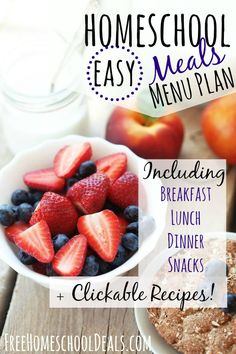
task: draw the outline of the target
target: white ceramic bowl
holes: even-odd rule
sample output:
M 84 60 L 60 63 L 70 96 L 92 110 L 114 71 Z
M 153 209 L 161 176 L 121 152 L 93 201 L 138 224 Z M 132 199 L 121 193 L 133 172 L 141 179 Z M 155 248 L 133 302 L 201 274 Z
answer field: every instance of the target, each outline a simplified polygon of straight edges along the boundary
M 128 157 L 128 169 L 138 175 L 138 164 L 139 158 L 125 146 L 112 144 L 105 140 L 100 138 L 92 138 L 77 136 L 73 135 L 58 139 L 48 141 L 38 146 L 20 153 L 5 167 L 0 172 L 0 204 L 6 203 L 10 203 L 10 198 L 13 191 L 18 188 L 25 188 L 22 177 L 27 171 L 48 167 L 52 166 L 53 159 L 58 150 L 66 144 L 81 141 L 87 141 L 91 143 L 93 151 L 93 159 L 117 152 L 125 152 Z M 157 226 L 153 233 L 149 235 L 141 245 L 139 249 L 126 263 L 114 270 L 106 274 L 95 277 L 97 281 L 109 281 L 114 277 L 125 273 L 136 266 L 142 259 L 150 253 L 155 246 L 161 233 L 164 229 L 166 208 L 162 206 L 158 220 L 155 220 Z M 8 241 L 4 233 L 4 228 L 0 227 L 0 258 L 16 271 L 21 274 L 29 278 L 46 287 L 49 287 L 50 282 L 48 277 L 37 273 L 21 263 L 16 256 L 17 248 Z M 151 215 L 152 210 L 156 210 L 158 206 L 157 198 L 153 198 L 156 194 L 152 183 L 150 190 L 146 190 L 147 198 L 147 213 Z M 63 285 L 71 279 L 61 277 L 58 281 L 58 286 Z M 161 181 L 156 179 L 156 188 L 160 187 Z
M 169 345 L 158 333 L 155 329 L 151 322 L 149 320 L 147 310 L 146 308 L 135 308 L 134 313 L 135 311 L 135 316 L 137 325 L 140 332 L 145 341 L 150 347 L 149 349 L 154 353 L 152 354 L 177 354 L 178 352 Z M 226 234 L 227 239 L 234 240 L 236 241 L 236 233 L 232 233 L 228 232 Z M 161 260 L 162 259 L 166 259 L 166 256 L 169 251 L 170 250 L 164 250 L 160 255 Z M 151 340 L 148 339 L 151 338 Z

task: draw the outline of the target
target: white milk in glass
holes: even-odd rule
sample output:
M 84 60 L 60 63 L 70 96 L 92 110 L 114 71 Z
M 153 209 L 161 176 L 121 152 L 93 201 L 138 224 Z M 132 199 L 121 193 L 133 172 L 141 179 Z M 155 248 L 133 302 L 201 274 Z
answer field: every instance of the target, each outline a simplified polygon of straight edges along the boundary
M 52 79 L 65 52 L 67 45 L 64 40 L 55 34 L 38 32 L 31 35 L 27 34 L 27 41 L 23 35 L 18 45 L 13 49 L 11 53 L 7 53 L 7 59 L 1 69 L 1 74 L 3 78 L 3 109 L 2 113 L 4 133 L 8 144 L 13 153 L 29 148 L 48 139 L 61 137 L 70 134 L 81 134 L 83 135 L 87 133 L 87 105 L 85 97 L 76 90 L 81 79 L 81 74 L 80 69 L 81 59 L 79 54 L 75 52 L 57 80 L 53 92 L 51 88 Z

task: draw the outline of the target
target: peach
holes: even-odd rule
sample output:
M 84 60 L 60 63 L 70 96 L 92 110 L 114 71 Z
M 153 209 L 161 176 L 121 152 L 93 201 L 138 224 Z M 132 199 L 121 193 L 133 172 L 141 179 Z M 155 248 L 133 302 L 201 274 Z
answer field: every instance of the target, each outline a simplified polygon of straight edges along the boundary
M 177 158 L 180 152 L 184 135 L 184 131 L 182 122 L 177 114 L 173 114 L 159 118 L 150 118 L 140 113 L 125 109 L 125 108 L 117 107 L 112 113 L 107 125 L 106 134 L 106 139 L 113 143 L 126 145 L 136 154 L 143 158 L 150 159 L 168 159 Z
M 202 125 L 203 133 L 209 146 L 215 153 L 219 157 L 227 160 L 229 164 L 236 164 L 236 94 L 232 94 L 218 99 L 209 104 L 205 109 L 202 114 Z

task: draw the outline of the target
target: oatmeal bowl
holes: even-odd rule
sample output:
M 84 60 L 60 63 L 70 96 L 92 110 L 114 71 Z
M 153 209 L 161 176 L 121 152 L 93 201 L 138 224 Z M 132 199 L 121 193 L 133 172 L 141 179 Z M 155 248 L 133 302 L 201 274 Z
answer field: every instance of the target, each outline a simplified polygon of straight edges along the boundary
M 149 254 L 157 242 L 164 227 L 166 208 L 162 206 L 157 220 L 152 211 L 158 207 L 155 195 L 162 184 L 158 179 L 154 187 L 145 190 L 146 202 L 145 212 L 141 213 L 138 198 L 138 172 L 140 159 L 125 146 L 112 144 L 102 138 L 90 138 L 79 136 L 68 136 L 60 139 L 51 140 L 19 154 L 5 167 L 0 172 L 0 258 L 16 271 L 44 286 L 49 288 L 51 276 L 58 276 L 58 287 L 70 281 L 69 277 L 80 276 L 82 280 L 91 277 L 103 281 L 107 281 L 132 269 L 145 257 Z M 139 242 L 139 233 L 141 226 L 145 229 L 147 225 L 152 225 L 142 242 Z
M 169 353 L 197 354 L 236 353 L 236 233 L 232 233 L 226 232 L 226 256 L 225 261 L 227 280 L 227 294 L 226 301 L 227 307 L 225 306 L 214 308 L 201 307 L 197 308 L 187 308 L 182 311 L 178 308 L 163 308 L 159 307 L 141 308 L 136 308 L 135 313 L 136 321 L 140 332 L 149 345 L 154 354 L 171 354 Z M 214 256 L 211 264 L 212 268 L 208 266 L 207 271 L 214 275 L 219 269 L 219 264 Z M 160 258 L 166 258 L 167 252 L 166 250 L 160 254 Z

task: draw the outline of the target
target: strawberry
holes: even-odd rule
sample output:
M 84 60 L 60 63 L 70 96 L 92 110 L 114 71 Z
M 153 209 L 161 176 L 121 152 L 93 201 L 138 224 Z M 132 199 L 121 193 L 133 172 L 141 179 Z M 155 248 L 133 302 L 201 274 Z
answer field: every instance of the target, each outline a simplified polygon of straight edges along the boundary
M 80 233 L 84 234 L 87 238 L 89 246 L 105 261 L 109 262 L 113 261 L 117 253 L 120 242 L 120 229 L 119 220 L 117 216 L 113 212 L 109 210 L 103 210 L 103 211 L 93 214 L 82 216 L 79 218 L 77 226 Z
M 54 253 L 53 244 L 50 231 L 48 226 L 46 222 L 43 220 L 41 221 L 15 236 L 14 239 L 16 245 L 25 252 L 29 254 L 37 260 L 42 263 L 50 263 L 54 257 Z
M 30 225 L 33 225 L 38 222 L 42 220 L 43 219 L 40 208 L 40 202 L 37 207 L 34 211 L 31 217 L 30 221 Z
M 52 263 L 53 269 L 58 275 L 67 276 L 78 276 L 81 272 L 83 268 L 86 256 L 87 250 L 87 238 L 83 235 L 78 235 L 69 240 L 56 254 Z
M 62 190 L 63 190 L 65 183 L 64 179 L 56 176 L 55 171 L 51 168 L 46 168 L 48 169 L 43 169 L 29 172 L 25 174 L 23 178 L 24 182 L 28 187 L 36 189 L 43 191 L 51 191 L 58 192 Z
M 123 235 L 126 231 L 127 225 L 128 227 L 128 222 L 123 216 L 119 215 L 118 217 L 120 226 L 120 232 L 122 237 Z
M 45 220 L 50 228 L 52 235 L 55 235 L 60 233 L 65 234 L 72 234 L 76 228 L 76 224 L 78 219 L 78 215 L 75 208 L 69 199 L 65 197 L 52 192 L 46 192 L 40 202 L 38 206 L 32 216 L 30 222 L 31 225 L 40 220 Z
M 109 155 L 99 159 L 95 162 L 97 169 L 98 172 L 104 173 L 109 177 L 111 184 L 125 172 L 127 168 L 127 157 L 125 153 L 114 153 L 116 154 Z
M 109 186 L 109 178 L 104 174 L 96 173 L 74 184 L 68 191 L 67 196 L 77 208 L 86 214 L 91 214 L 99 211 L 103 208 L 106 198 Z
M 131 172 L 126 172 L 120 177 L 110 186 L 108 194 L 108 197 L 111 202 L 121 208 L 125 208 L 130 205 L 138 205 L 138 177 L 134 174 Z
M 32 265 L 32 269 L 37 273 L 44 275 L 46 275 L 46 264 L 38 262 L 37 262 Z
M 15 236 L 16 236 L 30 227 L 30 225 L 20 222 L 15 224 L 14 224 L 6 228 L 5 229 L 5 233 L 9 241 L 13 242 L 14 244 L 14 240 Z
M 54 168 L 55 172 L 58 177 L 68 178 L 73 176 L 80 165 L 83 162 L 90 159 L 92 155 L 92 149 L 90 144 L 88 143 L 74 143 L 76 144 L 67 145 L 63 147 L 63 148 L 59 150 L 54 159 Z

